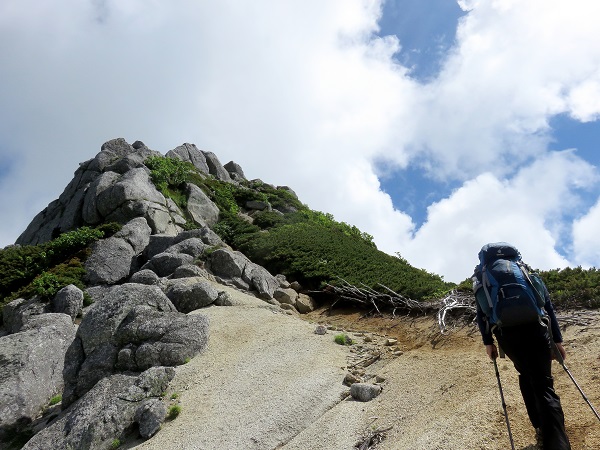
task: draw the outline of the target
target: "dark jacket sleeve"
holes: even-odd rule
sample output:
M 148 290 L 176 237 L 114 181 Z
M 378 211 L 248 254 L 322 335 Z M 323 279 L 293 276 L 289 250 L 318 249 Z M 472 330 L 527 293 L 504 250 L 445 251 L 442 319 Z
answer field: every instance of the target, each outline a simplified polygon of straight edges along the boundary
M 494 344 L 493 336 L 486 318 L 478 303 L 476 301 L 477 309 L 476 319 L 483 341 L 484 345 L 489 345 Z
M 545 302 L 544 309 L 545 309 L 549 319 L 552 336 L 554 342 L 561 343 L 563 340 L 559 325 L 555 313 L 554 308 L 551 301 L 549 293 L 545 285 L 544 286 L 544 290 Z

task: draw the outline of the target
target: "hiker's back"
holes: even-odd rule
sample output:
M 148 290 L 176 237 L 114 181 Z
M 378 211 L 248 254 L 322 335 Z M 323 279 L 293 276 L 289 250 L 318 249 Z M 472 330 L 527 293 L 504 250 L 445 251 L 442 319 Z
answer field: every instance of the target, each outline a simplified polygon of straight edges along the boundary
M 543 282 L 537 275 L 529 272 L 522 261 L 519 251 L 513 246 L 504 242 L 485 244 L 479 253 L 479 263 L 476 268 L 473 280 L 473 288 L 478 304 L 492 326 L 503 327 L 514 326 L 537 321 L 544 315 L 543 309 L 545 298 Z

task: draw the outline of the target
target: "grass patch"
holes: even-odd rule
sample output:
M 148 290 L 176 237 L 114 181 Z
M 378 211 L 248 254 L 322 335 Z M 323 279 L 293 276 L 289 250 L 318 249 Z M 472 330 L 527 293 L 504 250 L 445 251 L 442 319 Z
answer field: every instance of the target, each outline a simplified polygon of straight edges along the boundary
M 51 406 L 55 405 L 62 401 L 62 395 L 59 394 L 54 396 L 50 399 L 49 404 Z
M 181 411 L 181 406 L 179 405 L 172 405 L 168 410 L 167 417 L 169 420 L 173 420 L 178 417 Z
M 334 342 L 340 345 L 352 345 L 353 341 L 348 335 L 344 334 L 338 334 L 334 336 Z

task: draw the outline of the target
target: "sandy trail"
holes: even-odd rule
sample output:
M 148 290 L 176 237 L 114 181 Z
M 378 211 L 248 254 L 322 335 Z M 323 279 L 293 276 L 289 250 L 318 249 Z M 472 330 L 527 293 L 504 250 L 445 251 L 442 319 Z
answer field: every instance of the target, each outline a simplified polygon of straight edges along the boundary
M 486 357 L 478 334 L 471 328 L 465 328 L 441 338 L 432 319 L 361 318 L 358 312 L 339 311 L 332 315 L 323 310 L 301 317 L 287 315 L 261 301 L 229 288 L 238 306 L 212 307 L 197 311 L 210 317 L 211 331 L 208 349 L 184 366 L 180 366 L 167 394 L 178 393 L 176 402 L 183 408 L 179 417 L 166 423 L 156 436 L 145 442 L 128 442 L 124 448 L 155 449 L 241 449 L 330 450 L 351 449 L 379 429 L 386 429 L 384 440 L 375 448 L 383 450 L 405 450 L 469 449 L 504 450 L 510 447 L 493 365 Z M 567 326 L 564 336 L 568 354 L 567 365 L 597 410 L 600 405 L 600 313 L 592 326 Z M 562 368 L 554 362 L 555 383 L 565 411 L 567 430 L 574 450 L 600 449 L 600 424 Z M 383 356 L 366 370 L 368 375 L 382 378 L 383 394 L 366 404 L 343 396 L 349 389 L 341 383 L 354 353 L 361 345 L 368 345 L 381 351 Z M 499 360 L 500 373 L 516 448 L 520 450 L 536 450 L 534 433 L 528 421 L 518 388 L 516 373 L 509 360 Z M 344 328 L 357 343 L 354 349 L 333 343 L 334 330 L 323 336 L 314 334 L 316 322 Z M 397 338 L 402 355 L 394 356 L 392 347 L 383 345 L 387 337 Z M 362 344 L 367 335 L 374 342 Z

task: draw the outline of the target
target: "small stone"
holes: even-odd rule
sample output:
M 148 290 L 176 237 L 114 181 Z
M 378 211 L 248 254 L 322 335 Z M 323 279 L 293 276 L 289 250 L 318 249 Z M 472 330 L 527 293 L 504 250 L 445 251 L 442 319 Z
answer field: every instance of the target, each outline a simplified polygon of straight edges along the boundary
M 401 356 L 405 353 L 402 351 L 395 351 L 391 354 L 394 356 Z
M 282 309 L 286 311 L 286 313 L 291 313 L 289 314 L 297 313 L 297 312 L 296 308 L 292 305 L 290 304 L 282 303 L 278 306 Z
M 386 338 L 385 345 L 388 346 L 392 346 L 397 344 L 397 339 L 389 338 L 387 340 Z
M 351 386 L 352 384 L 359 383 L 363 381 L 360 377 L 352 373 L 347 373 L 344 379 L 343 384 L 347 386 Z
M 350 386 L 350 393 L 353 398 L 358 401 L 367 402 L 373 399 L 378 396 L 381 392 L 382 388 L 381 386 L 367 383 L 355 383 Z
M 368 343 L 373 341 L 373 338 L 370 336 L 365 336 L 363 340 L 364 340 L 364 342 Z
M 314 333 L 320 335 L 325 335 L 327 332 L 327 327 L 326 327 L 322 325 L 318 325 L 315 329 Z

